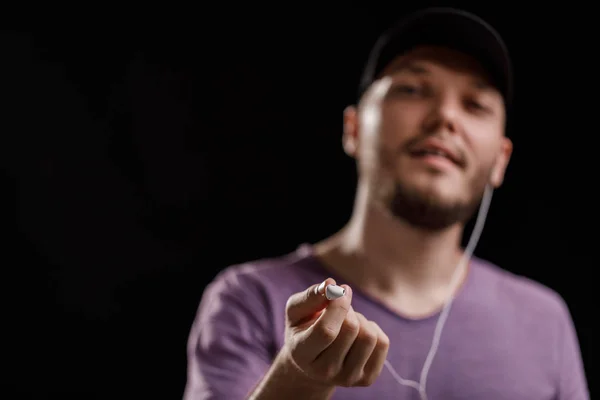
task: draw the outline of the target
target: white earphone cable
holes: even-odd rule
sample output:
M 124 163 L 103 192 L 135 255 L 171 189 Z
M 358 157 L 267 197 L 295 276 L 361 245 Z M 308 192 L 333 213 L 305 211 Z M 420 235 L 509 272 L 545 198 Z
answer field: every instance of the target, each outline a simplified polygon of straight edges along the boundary
M 444 325 L 448 317 L 450 309 L 455 297 L 455 287 L 462 275 L 461 273 L 467 266 L 479 241 L 487 216 L 492 197 L 493 190 L 490 186 L 486 186 L 482 200 L 479 209 L 475 225 L 464 253 L 453 274 L 449 287 L 449 297 L 442 310 L 438 318 L 435 328 L 431 346 L 423 366 L 420 377 L 419 382 L 402 378 L 387 360 L 383 363 L 400 385 L 411 387 L 419 391 L 421 400 L 427 400 L 426 387 L 427 380 L 430 369 L 438 349 Z

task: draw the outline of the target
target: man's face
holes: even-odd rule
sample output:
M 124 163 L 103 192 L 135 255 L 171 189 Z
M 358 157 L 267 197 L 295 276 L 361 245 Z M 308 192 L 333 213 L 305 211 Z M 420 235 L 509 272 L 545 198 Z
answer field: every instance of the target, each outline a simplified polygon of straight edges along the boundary
M 358 159 L 360 178 L 368 187 L 374 198 L 388 207 L 393 214 L 425 229 L 439 229 L 468 220 L 476 209 L 486 185 L 500 186 L 512 149 L 511 141 L 504 136 L 505 112 L 503 99 L 499 92 L 491 86 L 484 71 L 478 63 L 467 55 L 443 48 L 419 47 L 401 56 L 389 64 L 378 81 L 374 83 L 359 105 L 358 110 L 347 109 L 345 123 L 345 149 Z

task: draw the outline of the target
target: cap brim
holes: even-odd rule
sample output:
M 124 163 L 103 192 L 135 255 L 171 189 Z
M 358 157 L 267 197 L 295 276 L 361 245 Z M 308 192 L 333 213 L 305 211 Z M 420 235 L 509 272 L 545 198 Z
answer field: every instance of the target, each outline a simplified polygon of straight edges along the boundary
M 506 103 L 510 103 L 512 96 L 512 66 L 507 48 L 499 34 L 487 23 L 475 15 L 459 10 L 443 8 L 425 10 L 414 14 L 402 21 L 381 37 L 374 49 L 370 61 L 375 63 L 367 67 L 366 75 L 370 75 L 372 80 L 376 79 L 386 66 L 399 55 L 416 46 L 423 45 L 441 46 L 451 48 L 468 54 L 476 58 L 490 74 L 495 84 L 503 95 Z

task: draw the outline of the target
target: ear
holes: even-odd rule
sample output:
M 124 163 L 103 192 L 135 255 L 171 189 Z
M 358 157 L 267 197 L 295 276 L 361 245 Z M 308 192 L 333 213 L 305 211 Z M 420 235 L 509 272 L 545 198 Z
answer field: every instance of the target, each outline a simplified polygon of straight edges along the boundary
M 356 158 L 359 144 L 358 143 L 359 138 L 358 131 L 358 127 L 357 108 L 354 106 L 349 106 L 344 110 L 343 119 L 343 133 L 342 142 L 344 150 L 350 157 Z
M 507 166 L 508 166 L 512 154 L 513 148 L 513 144 L 511 140 L 507 137 L 503 137 L 499 153 L 496 159 L 490 178 L 490 184 L 495 188 L 500 187 L 503 182 Z

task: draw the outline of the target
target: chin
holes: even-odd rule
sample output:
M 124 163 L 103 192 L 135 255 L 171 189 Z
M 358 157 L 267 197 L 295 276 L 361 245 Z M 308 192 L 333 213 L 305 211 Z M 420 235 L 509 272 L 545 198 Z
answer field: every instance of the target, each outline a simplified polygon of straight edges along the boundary
M 458 202 L 465 201 L 464 196 L 465 191 L 462 184 L 446 176 L 432 177 L 429 176 L 422 179 L 411 179 L 412 182 L 402 181 L 398 181 L 397 185 L 406 188 L 404 189 L 422 198 L 428 202 L 442 204 L 455 204 Z
M 472 215 L 476 208 L 476 203 L 464 199 L 464 190 L 461 194 L 460 185 L 443 182 L 436 182 L 431 181 L 407 182 L 397 182 L 389 206 L 393 215 L 404 220 L 417 227 L 428 230 L 439 230 L 446 229 L 458 223 L 465 223 Z

